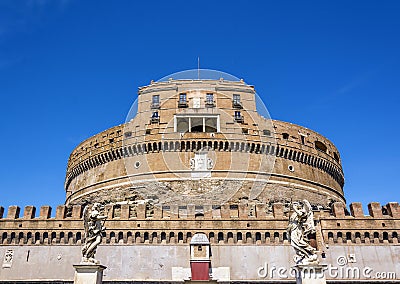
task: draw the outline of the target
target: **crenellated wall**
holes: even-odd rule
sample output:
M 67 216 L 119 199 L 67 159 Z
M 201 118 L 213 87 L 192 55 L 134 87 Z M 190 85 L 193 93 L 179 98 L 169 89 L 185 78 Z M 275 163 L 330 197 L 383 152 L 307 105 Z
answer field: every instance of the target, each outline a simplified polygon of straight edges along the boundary
M 103 243 L 128 244 L 167 244 L 189 243 L 191 236 L 200 231 L 206 233 L 211 243 L 228 244 L 287 244 L 286 230 L 288 219 L 287 205 L 276 203 L 270 207 L 263 204 L 258 204 L 251 206 L 241 204 L 235 205 L 212 206 L 201 208 L 172 206 L 168 208 L 152 208 L 143 204 L 132 205 L 128 204 L 114 205 L 106 205 L 106 210 L 108 217 L 106 223 L 107 231 Z M 400 228 L 400 211 L 399 204 L 395 202 L 382 206 L 378 203 L 372 203 L 368 205 L 369 215 L 365 217 L 360 203 L 350 203 L 350 214 L 341 203 L 334 203 L 331 211 L 327 210 L 314 211 L 317 227 L 316 239 L 320 250 L 324 250 L 324 244 L 397 244 L 399 240 Z M 26 206 L 21 216 L 20 207 L 14 206 L 9 207 L 6 217 L 0 214 L 0 243 L 4 245 L 15 245 L 19 244 L 36 245 L 67 244 L 80 244 L 83 238 L 82 205 L 77 205 L 69 207 L 62 205 L 57 207 L 55 217 L 51 217 L 51 207 L 42 205 L 38 217 L 34 206 Z M 4 209 L 0 206 L 0 213 L 4 213 Z

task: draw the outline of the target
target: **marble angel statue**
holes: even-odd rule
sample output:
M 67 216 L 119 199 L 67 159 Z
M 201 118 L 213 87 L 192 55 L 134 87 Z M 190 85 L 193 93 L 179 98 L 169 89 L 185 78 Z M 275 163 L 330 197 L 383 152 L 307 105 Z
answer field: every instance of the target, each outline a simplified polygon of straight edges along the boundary
M 83 216 L 85 232 L 85 236 L 84 238 L 85 242 L 82 248 L 82 256 L 83 254 L 82 262 L 88 263 L 93 263 L 97 264 L 100 262 L 95 259 L 95 255 L 97 247 L 101 242 L 103 233 L 105 232 L 104 224 L 107 217 L 100 214 L 104 210 L 103 206 L 99 203 L 94 203 L 92 207 L 89 210 L 89 206 L 86 206 L 83 212 Z
M 316 253 L 316 249 L 312 247 L 309 243 L 308 235 L 315 232 L 314 222 L 312 209 L 310 204 L 307 200 L 303 200 L 303 202 L 293 202 L 292 207 L 294 212 L 290 215 L 288 229 L 287 227 L 288 239 L 292 247 L 295 249 L 296 253 L 294 257 L 294 261 L 298 264 L 318 264 L 318 261 Z

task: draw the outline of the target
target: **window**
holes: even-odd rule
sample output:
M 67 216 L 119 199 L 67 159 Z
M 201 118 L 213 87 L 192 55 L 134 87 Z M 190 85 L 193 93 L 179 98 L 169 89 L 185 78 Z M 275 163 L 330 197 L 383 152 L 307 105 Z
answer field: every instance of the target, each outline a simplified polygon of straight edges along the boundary
M 151 119 L 151 123 L 158 123 L 160 119 L 158 112 L 159 111 L 156 111 L 152 113 Z
M 151 108 L 159 108 L 160 106 L 160 96 L 158 95 L 153 95 L 152 97 L 152 101 Z
M 233 102 L 236 103 L 240 103 L 240 95 L 236 94 L 234 94 L 233 97 Z
M 180 93 L 179 96 L 178 107 L 186 107 L 188 106 L 187 101 L 187 94 L 185 93 Z
M 340 160 L 339 156 L 335 151 L 333 154 L 336 161 L 339 162 L 340 162 Z
M 219 132 L 219 115 L 191 115 L 193 116 L 182 115 L 178 116 L 178 114 L 175 118 L 175 132 L 185 133 L 186 132 L 206 132 L 210 133 Z
M 242 108 L 242 104 L 240 100 L 240 95 L 238 94 L 233 94 L 233 101 L 232 99 L 233 108 Z
M 191 120 L 191 131 L 189 132 L 206 132 L 204 131 L 203 130 L 203 118 L 201 117 L 192 117 Z
M 235 111 L 234 118 L 235 121 L 241 123 L 245 122 L 244 121 L 244 120 L 243 116 L 242 116 L 240 111 Z
M 186 93 L 180 93 L 179 96 L 179 101 L 182 102 L 186 102 L 187 98 L 187 97 Z
M 315 148 L 320 151 L 325 153 L 327 152 L 327 148 L 325 144 L 319 141 L 315 141 Z
M 183 118 L 177 118 L 176 127 L 177 128 L 176 131 L 182 133 L 189 132 L 189 118 L 181 117 Z
M 217 130 L 218 128 L 217 123 L 218 125 L 218 119 L 216 118 L 212 118 L 213 117 L 209 118 L 205 118 L 205 132 L 210 132 L 210 133 L 214 132 L 218 132 Z
M 263 130 L 263 135 L 266 136 L 271 136 L 271 131 L 269 130 Z
M 287 133 L 282 133 L 282 135 L 283 139 L 288 140 L 289 138 L 289 134 Z
M 214 94 L 212 93 L 207 93 L 206 96 L 206 106 L 214 106 Z

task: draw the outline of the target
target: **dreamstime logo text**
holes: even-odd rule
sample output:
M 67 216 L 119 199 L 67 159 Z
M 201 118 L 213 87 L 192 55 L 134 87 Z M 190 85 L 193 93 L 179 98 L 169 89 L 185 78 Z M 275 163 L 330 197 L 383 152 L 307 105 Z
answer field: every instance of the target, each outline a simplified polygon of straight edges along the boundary
M 289 268 L 282 266 L 269 265 L 266 261 L 264 265 L 259 267 L 257 271 L 258 278 L 281 279 L 296 278 L 300 276 L 303 278 L 316 279 L 322 278 L 325 276 L 330 279 L 396 279 L 396 272 L 375 272 L 372 268 L 367 266 L 362 268 L 353 266 L 347 266 L 349 260 L 344 256 L 339 256 L 337 259 L 338 266 L 330 264 L 317 267 L 304 267 L 300 268 L 295 266 Z

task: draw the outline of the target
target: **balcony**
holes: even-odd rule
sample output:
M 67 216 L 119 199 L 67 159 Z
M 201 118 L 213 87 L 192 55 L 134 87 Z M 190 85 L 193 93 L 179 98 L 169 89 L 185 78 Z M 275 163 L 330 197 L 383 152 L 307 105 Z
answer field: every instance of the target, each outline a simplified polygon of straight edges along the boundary
M 240 100 L 233 100 L 232 103 L 232 107 L 238 109 L 242 109 L 243 107 L 243 106 Z
M 153 124 L 158 124 L 160 121 L 160 117 L 152 117 L 150 123 Z
M 160 103 L 151 103 L 151 109 L 159 109 L 160 107 Z
M 205 106 L 208 107 L 215 107 L 215 101 L 213 100 L 206 100 L 205 102 Z
M 188 103 L 187 100 L 179 100 L 178 103 L 178 108 L 186 108 L 188 107 Z
M 234 121 L 238 123 L 244 123 L 244 117 L 241 115 L 237 115 L 239 116 L 234 116 Z

